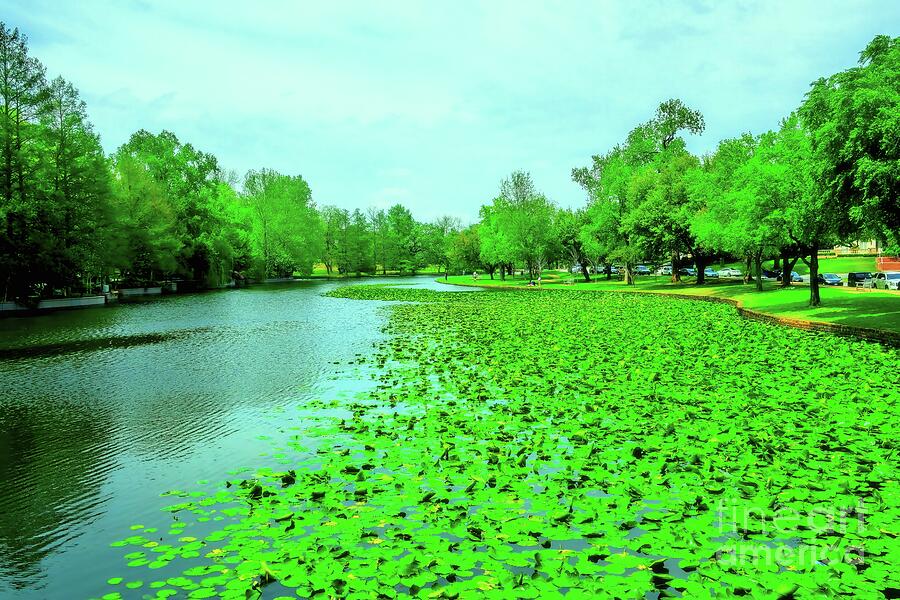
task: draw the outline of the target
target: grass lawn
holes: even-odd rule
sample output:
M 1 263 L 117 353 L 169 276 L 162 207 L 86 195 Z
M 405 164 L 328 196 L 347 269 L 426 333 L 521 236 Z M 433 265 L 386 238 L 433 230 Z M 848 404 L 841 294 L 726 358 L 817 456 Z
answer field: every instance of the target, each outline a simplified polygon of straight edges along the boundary
M 858 290 L 854 288 L 821 287 L 823 305 L 814 309 L 808 306 L 809 287 L 804 285 L 794 285 L 784 290 L 775 282 L 764 282 L 765 289 L 760 294 L 752 284 L 748 285 L 736 281 L 711 283 L 698 287 L 691 283 L 673 284 L 664 276 L 639 277 L 635 285 L 629 286 L 615 279 L 608 281 L 602 279 L 584 283 L 581 278 L 558 272 L 546 272 L 543 276 L 542 288 L 559 288 L 584 290 L 637 291 L 723 297 L 740 301 L 744 307 L 777 316 L 823 322 L 831 322 L 851 326 L 881 329 L 900 333 L 900 293 L 880 290 Z M 527 287 L 528 278 L 514 277 L 502 282 L 498 277 L 493 280 L 481 275 L 477 282 L 468 276 L 450 276 L 447 283 L 465 285 Z

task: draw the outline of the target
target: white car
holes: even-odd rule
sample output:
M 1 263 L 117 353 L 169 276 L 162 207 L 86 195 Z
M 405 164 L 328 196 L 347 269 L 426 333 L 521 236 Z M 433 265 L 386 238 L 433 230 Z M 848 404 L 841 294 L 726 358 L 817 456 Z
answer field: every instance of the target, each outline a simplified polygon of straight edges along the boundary
M 718 271 L 720 277 L 742 277 L 742 272 L 738 269 L 733 268 L 729 267 L 725 267 Z
M 900 271 L 890 271 L 886 272 L 878 272 L 874 273 L 871 280 L 871 284 L 866 287 L 876 288 L 874 289 L 896 290 L 900 290 Z M 866 283 L 869 283 L 868 279 Z

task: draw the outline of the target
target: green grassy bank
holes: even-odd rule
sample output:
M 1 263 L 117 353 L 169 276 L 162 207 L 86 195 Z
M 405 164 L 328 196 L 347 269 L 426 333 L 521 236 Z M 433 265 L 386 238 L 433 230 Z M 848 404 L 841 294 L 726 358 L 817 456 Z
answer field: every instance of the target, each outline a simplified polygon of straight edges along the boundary
M 635 285 L 629 287 L 619 280 L 592 279 L 591 283 L 585 283 L 580 276 L 575 277 L 562 273 L 548 272 L 543 275 L 542 289 L 562 288 L 567 289 L 613 291 L 630 291 L 683 294 L 727 298 L 740 302 L 743 307 L 773 316 L 885 330 L 900 333 L 900 294 L 881 290 L 863 290 L 825 286 L 821 287 L 822 306 L 813 308 L 808 306 L 809 288 L 804 285 L 795 285 L 783 290 L 777 282 L 764 282 L 764 292 L 758 292 L 753 284 L 746 285 L 738 281 L 709 283 L 699 287 L 691 283 L 672 284 L 668 277 L 660 276 L 639 277 Z M 470 275 L 449 277 L 445 283 L 460 285 L 475 285 L 487 287 L 503 287 L 528 288 L 528 279 L 521 277 L 508 278 L 504 281 L 481 276 L 475 282 Z

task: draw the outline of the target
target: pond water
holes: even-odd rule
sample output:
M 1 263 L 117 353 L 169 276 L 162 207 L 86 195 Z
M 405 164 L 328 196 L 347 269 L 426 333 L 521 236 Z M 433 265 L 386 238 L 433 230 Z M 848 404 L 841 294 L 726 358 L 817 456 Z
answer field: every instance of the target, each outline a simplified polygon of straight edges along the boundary
M 0 597 L 73 598 L 105 594 L 104 581 L 122 567 L 121 552 L 108 544 L 128 535 L 130 524 L 159 521 L 160 508 L 173 503 L 160 492 L 193 487 L 199 480 L 222 481 L 230 469 L 257 466 L 272 449 L 271 442 L 299 419 L 305 401 L 346 393 L 365 384 L 363 375 L 351 363 L 371 351 L 386 317 L 385 304 L 323 297 L 326 291 L 352 282 L 299 282 L 164 298 L 104 308 L 0 320 Z M 383 281 L 451 291 L 465 291 L 418 277 Z

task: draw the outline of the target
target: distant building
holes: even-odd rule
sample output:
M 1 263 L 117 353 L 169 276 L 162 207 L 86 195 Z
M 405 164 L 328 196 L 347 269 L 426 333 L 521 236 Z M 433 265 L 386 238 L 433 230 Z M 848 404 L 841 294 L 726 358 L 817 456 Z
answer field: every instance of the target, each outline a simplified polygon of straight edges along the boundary
M 879 243 L 875 240 L 870 240 L 866 241 L 857 241 L 845 246 L 834 246 L 834 253 L 838 256 L 866 254 L 871 255 L 878 255 L 880 251 Z

